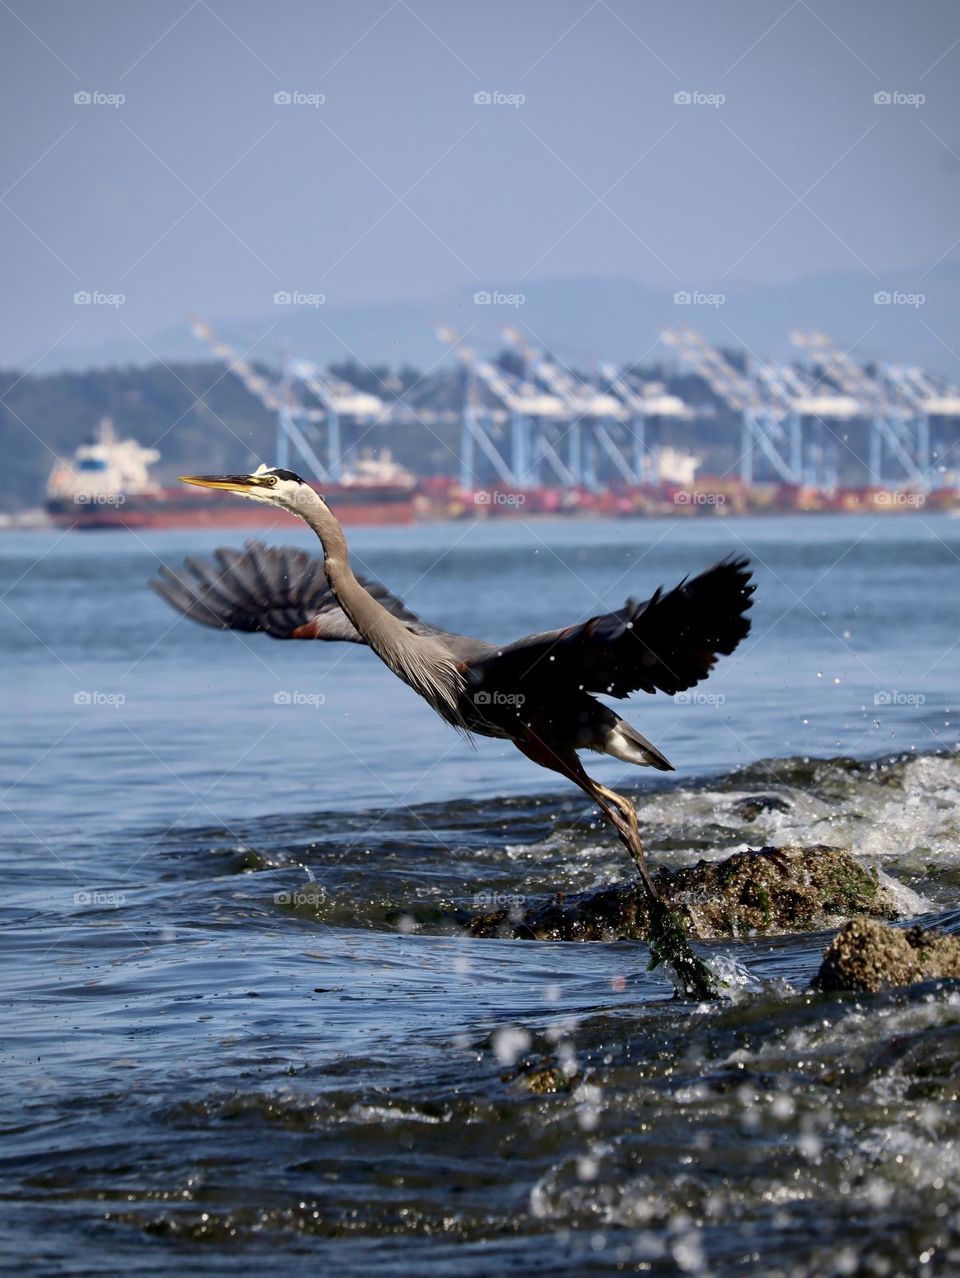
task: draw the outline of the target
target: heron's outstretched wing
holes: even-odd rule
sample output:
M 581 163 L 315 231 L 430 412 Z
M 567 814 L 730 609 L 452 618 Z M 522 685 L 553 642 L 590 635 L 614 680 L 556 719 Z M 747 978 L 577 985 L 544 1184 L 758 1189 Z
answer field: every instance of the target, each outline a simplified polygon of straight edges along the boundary
M 693 686 L 708 675 L 718 656 L 730 654 L 751 629 L 747 611 L 754 591 L 746 558 L 729 558 L 664 594 L 661 588 L 646 602 L 629 601 L 622 609 L 564 629 L 528 636 L 515 642 L 484 663 L 488 681 L 502 675 L 504 683 L 526 682 L 546 688 L 574 688 L 621 698 L 636 690 L 674 694 Z
M 179 572 L 165 566 L 150 584 L 173 607 L 196 622 L 215 628 L 266 633 L 275 638 L 364 642 L 339 605 L 328 584 L 321 559 L 291 547 L 268 547 L 256 542 L 248 542 L 244 550 L 218 549 L 210 560 L 187 559 Z M 432 631 L 379 583 L 359 579 L 369 593 L 394 615 L 411 623 L 411 629 Z

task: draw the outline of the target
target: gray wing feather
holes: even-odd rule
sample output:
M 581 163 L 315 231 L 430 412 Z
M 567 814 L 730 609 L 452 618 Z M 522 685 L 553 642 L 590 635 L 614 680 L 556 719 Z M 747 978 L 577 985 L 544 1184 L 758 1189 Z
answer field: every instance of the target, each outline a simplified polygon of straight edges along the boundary
M 300 638 L 360 643 L 364 641 L 341 609 L 328 584 L 321 559 L 291 547 L 268 547 L 252 541 L 243 550 L 219 549 L 211 560 L 189 558 L 180 571 L 164 566 L 149 585 L 175 609 L 196 622 L 213 628 L 265 633 L 280 639 Z M 369 593 L 394 615 L 411 623 L 418 633 L 438 633 L 411 613 L 403 603 L 377 582 L 359 579 Z

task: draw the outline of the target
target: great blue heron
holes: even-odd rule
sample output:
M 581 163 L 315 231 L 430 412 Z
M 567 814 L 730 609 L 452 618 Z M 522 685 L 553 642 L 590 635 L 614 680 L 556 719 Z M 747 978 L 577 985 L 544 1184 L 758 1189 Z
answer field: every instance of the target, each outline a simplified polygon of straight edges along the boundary
M 648 600 L 560 629 L 529 635 L 503 646 L 441 630 L 419 619 L 384 588 L 354 575 L 341 525 L 320 494 L 290 470 L 262 467 L 251 475 L 182 477 L 186 483 L 233 492 L 299 515 L 316 533 L 323 547 L 323 564 L 300 551 L 252 546 L 243 554 L 220 551 L 215 565 L 187 561 L 188 577 L 166 570 L 155 586 L 170 603 L 196 621 L 221 628 L 266 632 L 278 638 L 341 640 L 367 644 L 397 676 L 425 699 L 443 719 L 461 731 L 512 741 L 529 759 L 568 778 L 597 804 L 633 857 L 646 892 L 654 956 L 668 958 L 689 990 L 704 997 L 713 989 L 708 971 L 690 949 L 678 920 L 663 905 L 647 869 L 634 808 L 628 799 L 586 775 L 577 751 L 594 750 L 632 764 L 673 770 L 662 752 L 591 693 L 623 698 L 633 691 L 679 693 L 705 679 L 720 654 L 729 654 L 749 631 L 752 587 L 746 559 L 729 557 L 665 594 L 660 589 Z

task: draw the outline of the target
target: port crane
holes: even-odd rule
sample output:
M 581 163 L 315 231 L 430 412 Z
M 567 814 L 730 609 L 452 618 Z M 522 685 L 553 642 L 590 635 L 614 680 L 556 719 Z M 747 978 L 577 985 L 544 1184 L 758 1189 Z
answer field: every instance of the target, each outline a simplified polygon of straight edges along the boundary
M 931 459 L 931 418 L 960 418 L 960 390 L 943 378 L 934 376 L 919 367 L 885 364 L 880 366 L 879 374 L 888 392 L 912 417 L 915 435 L 918 465 L 930 476 L 936 465 Z M 948 473 L 945 465 L 940 465 L 938 486 L 948 484 Z
M 668 449 L 659 448 L 660 423 L 693 416 L 691 408 L 661 386 L 601 360 L 588 378 L 576 374 L 513 327 L 504 332 L 525 363 L 517 376 L 478 354 L 450 327 L 437 330 L 465 371 L 463 397 L 456 411 L 449 402 L 450 373 L 441 403 L 422 410 L 366 392 L 305 360 L 285 354 L 276 373 L 257 368 L 201 319 L 193 319 L 193 332 L 276 418 L 276 464 L 293 467 L 322 483 L 339 482 L 351 448 L 346 426 L 407 425 L 429 421 L 457 422 L 460 430 L 459 480 L 465 490 L 477 487 L 478 471 L 495 475 L 507 488 L 524 489 L 548 483 L 567 488 L 596 487 L 610 480 L 633 487 L 658 482 Z M 828 423 L 858 419 L 865 422 L 868 482 L 877 487 L 903 482 L 921 490 L 956 484 L 957 467 L 947 468 L 943 421 L 960 419 L 960 390 L 944 378 L 912 365 L 884 364 L 867 371 L 822 332 L 796 332 L 791 339 L 805 357 L 800 364 L 754 362 L 743 372 L 698 332 L 675 324 L 661 335 L 663 342 L 740 418 L 740 479 L 749 486 L 759 471 L 792 486 L 811 486 L 827 491 L 837 488 L 839 435 Z
M 193 333 L 209 345 L 214 354 L 277 418 L 275 455 L 277 466 L 290 467 L 291 448 L 298 453 L 318 482 L 340 482 L 344 459 L 341 424 L 345 417 L 358 424 L 367 424 L 385 419 L 386 411 L 382 400 L 320 370 L 308 361 L 285 356 L 282 374 L 278 380 L 264 376 L 217 334 L 209 324 L 195 317 L 190 320 Z M 323 428 L 326 438 L 326 460 L 322 461 L 303 427 Z
M 639 484 L 658 483 L 661 477 L 659 439 L 649 440 L 647 427 L 650 420 L 661 421 L 664 417 L 687 418 L 691 415 L 686 404 L 679 397 L 667 393 L 661 382 L 647 382 L 637 386 L 626 370 L 620 371 L 610 362 L 601 362 L 598 372 L 606 384 L 609 393 L 616 396 L 630 412 L 629 434 L 632 442 L 633 467 Z
M 563 483 L 574 484 L 575 478 L 539 424 L 545 420 L 559 420 L 566 416 L 566 404 L 556 396 L 542 391 L 525 380 L 511 377 L 489 361 L 483 359 L 451 328 L 444 326 L 437 330 L 439 339 L 453 349 L 467 373 L 461 421 L 460 486 L 468 490 L 476 486 L 476 452 L 480 451 L 501 481 L 514 488 L 534 487 L 540 482 L 541 464 L 545 461 L 551 465 Z
M 631 414 L 621 399 L 594 385 L 581 381 L 542 350 L 531 346 L 518 329 L 506 325 L 502 333 L 523 357 L 527 373 L 558 399 L 566 408 L 566 427 L 564 434 L 567 444 L 566 467 L 575 483 L 594 488 L 599 485 L 598 464 L 600 450 L 606 455 L 614 470 L 623 481 L 632 485 L 640 482 L 632 453 L 632 441 L 623 438 L 624 428 L 630 429 Z
M 804 353 L 821 378 L 827 378 L 845 394 L 858 402 L 862 414 L 869 422 L 868 472 L 870 484 L 881 488 L 888 481 L 887 461 L 896 461 L 902 473 L 897 477 L 922 490 L 930 487 L 929 462 L 929 415 L 918 411 L 917 393 L 902 379 L 885 380 L 871 375 L 825 333 L 809 330 L 791 333 L 792 343 Z
M 786 410 L 778 382 L 768 385 L 752 380 L 733 366 L 721 352 L 696 331 L 685 326 L 675 325 L 661 332 L 661 341 L 676 353 L 681 365 L 703 379 L 710 388 L 741 420 L 740 478 L 746 486 L 754 482 L 755 454 L 758 450 L 764 455 L 777 476 L 786 484 L 799 485 L 802 481 L 800 459 L 803 451 L 802 419 Z
M 768 364 L 757 361 L 751 368 L 752 376 L 770 398 L 774 411 L 781 414 L 790 443 L 791 469 L 803 484 L 826 490 L 835 490 L 838 485 L 837 434 L 829 425 L 830 421 L 847 422 L 861 414 L 861 405 L 855 397 L 838 393 L 816 381 L 805 371 L 791 364 Z
M 754 483 L 757 451 L 763 454 L 777 478 L 794 487 L 806 484 L 833 490 L 838 483 L 835 433 L 826 425 L 830 420 L 847 421 L 861 413 L 860 401 L 856 395 L 835 392 L 822 387 L 807 374 L 792 365 L 753 361 L 748 374 L 739 372 L 710 342 L 691 329 L 676 325 L 662 333 L 663 342 L 676 351 L 682 363 L 704 379 L 718 397 L 741 417 L 740 477 L 745 486 Z

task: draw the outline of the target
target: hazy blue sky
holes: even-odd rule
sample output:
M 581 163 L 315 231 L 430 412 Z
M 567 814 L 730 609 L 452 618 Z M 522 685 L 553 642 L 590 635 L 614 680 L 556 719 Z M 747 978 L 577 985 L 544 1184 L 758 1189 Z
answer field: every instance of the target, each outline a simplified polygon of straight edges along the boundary
M 276 290 L 323 292 L 329 304 L 429 297 L 459 287 L 509 286 L 550 277 L 612 275 L 663 286 L 735 289 L 737 282 L 787 280 L 829 270 L 894 271 L 960 259 L 960 5 L 950 0 L 810 0 L 750 0 L 647 3 L 639 0 L 360 0 L 356 2 L 227 0 L 8 0 L 0 9 L 4 109 L 2 259 L 7 304 L 0 320 L 0 365 L 23 364 L 59 341 L 75 347 L 130 330 L 145 341 L 192 310 L 216 318 L 270 315 Z M 126 295 L 124 306 L 73 304 L 81 290 Z M 925 95 L 922 106 L 874 103 L 880 92 Z M 322 105 L 274 104 L 281 92 L 326 96 Z M 73 102 L 83 92 L 125 96 L 122 105 Z M 674 102 L 683 93 L 724 96 L 722 105 Z M 524 96 L 523 103 L 473 101 L 482 92 Z

